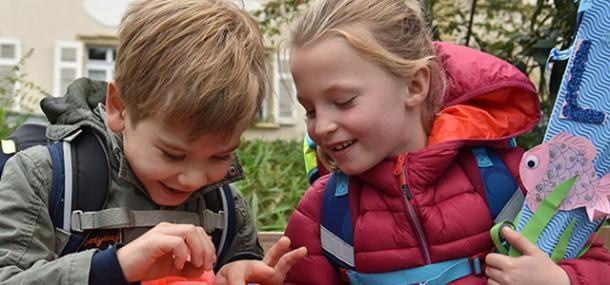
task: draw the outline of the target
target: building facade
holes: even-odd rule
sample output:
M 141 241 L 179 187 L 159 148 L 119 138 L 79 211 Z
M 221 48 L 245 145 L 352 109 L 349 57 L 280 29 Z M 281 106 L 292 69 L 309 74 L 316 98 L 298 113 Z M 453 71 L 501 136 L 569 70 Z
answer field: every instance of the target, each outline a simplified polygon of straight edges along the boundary
M 84 76 L 100 80 L 109 80 L 113 78 L 117 39 L 116 34 L 120 18 L 130 0 L 1 0 L 0 5 L 0 88 L 5 91 L 2 108 L 19 112 L 27 112 L 40 113 L 38 103 L 43 96 L 63 96 L 67 86 L 73 79 Z M 256 123 L 246 133 L 246 138 L 277 139 L 301 139 L 305 130 L 303 111 L 296 100 L 291 76 L 286 65 L 288 58 L 279 54 L 273 46 L 268 46 L 268 53 L 269 91 Z M 260 0 L 239 2 L 246 10 L 253 11 L 260 7 Z M 16 81 L 10 78 L 22 78 Z

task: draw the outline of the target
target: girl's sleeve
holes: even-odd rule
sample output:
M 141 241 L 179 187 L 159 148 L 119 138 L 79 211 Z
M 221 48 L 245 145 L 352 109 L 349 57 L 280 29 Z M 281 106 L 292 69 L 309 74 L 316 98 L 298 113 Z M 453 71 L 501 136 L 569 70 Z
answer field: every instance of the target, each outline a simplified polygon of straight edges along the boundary
M 66 255 L 57 259 L 55 229 L 48 213 L 48 195 L 50 191 L 52 173 L 50 157 L 47 148 L 43 146 L 37 146 L 18 153 L 6 163 L 0 182 L 0 284 L 87 284 L 92 256 L 96 250 L 90 250 Z
M 321 207 L 325 179 L 319 179 L 305 194 L 301 201 L 289 220 L 285 234 L 291 241 L 291 248 L 295 249 L 304 246 L 307 248 L 308 254 L 304 259 L 294 265 L 289 272 L 284 284 L 341 284 L 337 271 L 324 255 L 321 248 L 320 233 Z
M 593 241 L 593 243 L 589 250 L 584 255 L 577 259 L 573 259 L 561 261 L 559 264 L 567 273 L 570 279 L 571 285 L 586 284 L 608 284 L 608 280 L 610 271 L 610 253 L 604 246 L 602 241 L 598 238 Z

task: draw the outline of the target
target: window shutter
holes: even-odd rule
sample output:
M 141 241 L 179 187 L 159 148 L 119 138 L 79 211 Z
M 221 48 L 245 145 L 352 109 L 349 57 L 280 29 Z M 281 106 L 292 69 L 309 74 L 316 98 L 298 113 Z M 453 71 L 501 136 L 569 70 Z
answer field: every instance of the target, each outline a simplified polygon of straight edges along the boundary
M 275 93 L 277 97 L 278 106 L 278 123 L 288 125 L 296 124 L 297 116 L 297 109 L 296 92 L 289 68 L 289 57 L 285 54 L 279 54 L 277 62 L 275 66 Z
M 15 96 L 18 87 L 16 83 L 8 79 L 19 77 L 14 68 L 19 62 L 21 55 L 21 45 L 19 40 L 8 38 L 0 38 L 0 94 L 6 97 L 0 99 L 3 105 L 8 103 L 12 105 L 17 106 L 16 98 L 12 98 Z
M 81 42 L 72 42 L 62 41 L 55 44 L 54 59 L 54 65 L 53 96 L 58 97 L 64 95 L 70 82 L 83 75 L 83 53 L 84 47 Z

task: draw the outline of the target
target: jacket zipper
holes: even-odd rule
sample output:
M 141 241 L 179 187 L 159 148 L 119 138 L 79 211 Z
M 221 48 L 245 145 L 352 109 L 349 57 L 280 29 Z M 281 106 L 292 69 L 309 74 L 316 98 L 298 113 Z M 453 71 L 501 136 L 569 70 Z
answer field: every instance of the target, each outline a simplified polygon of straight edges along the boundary
M 406 174 L 405 160 L 406 154 L 402 154 L 398 156 L 396 166 L 394 171 L 394 175 L 399 176 L 400 183 L 401 189 L 405 196 L 405 200 L 409 218 L 412 225 L 416 230 L 419 241 L 422 246 L 422 253 L 427 264 L 431 264 L 430 250 L 428 246 L 428 242 L 422 226 L 415 209 L 413 198 L 407 183 Z

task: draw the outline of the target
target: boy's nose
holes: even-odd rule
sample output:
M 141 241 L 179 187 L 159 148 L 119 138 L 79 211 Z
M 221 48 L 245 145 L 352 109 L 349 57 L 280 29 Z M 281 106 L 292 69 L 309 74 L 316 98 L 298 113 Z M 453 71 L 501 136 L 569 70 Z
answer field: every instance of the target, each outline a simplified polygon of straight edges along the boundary
M 198 189 L 207 184 L 207 177 L 206 173 L 203 169 L 199 168 L 197 169 L 193 169 L 184 171 L 178 175 L 178 183 L 186 190 L 193 191 Z

